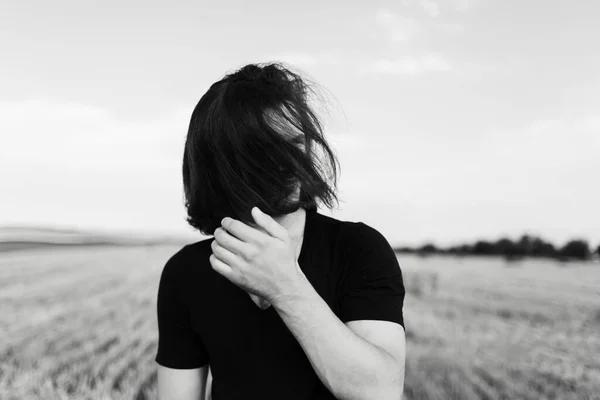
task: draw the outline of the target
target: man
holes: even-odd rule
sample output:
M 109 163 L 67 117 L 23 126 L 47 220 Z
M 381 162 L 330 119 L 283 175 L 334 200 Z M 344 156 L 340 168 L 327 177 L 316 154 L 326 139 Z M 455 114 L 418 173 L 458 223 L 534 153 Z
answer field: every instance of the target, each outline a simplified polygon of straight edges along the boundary
M 212 375 L 211 397 L 215 400 L 230 399 L 401 399 L 404 385 L 405 345 L 403 313 L 404 289 L 402 275 L 395 253 L 381 233 L 363 222 L 342 221 L 317 212 L 317 198 L 329 205 L 336 192 L 323 177 L 313 147 L 320 144 L 335 170 L 335 157 L 323 137 L 316 119 L 305 103 L 307 90 L 299 76 L 274 63 L 263 67 L 251 64 L 213 84 L 193 112 L 184 155 L 184 185 L 189 224 L 214 237 L 185 246 L 168 260 L 161 275 L 157 303 L 159 338 L 157 357 L 159 400 L 191 400 L 205 397 L 209 365 Z

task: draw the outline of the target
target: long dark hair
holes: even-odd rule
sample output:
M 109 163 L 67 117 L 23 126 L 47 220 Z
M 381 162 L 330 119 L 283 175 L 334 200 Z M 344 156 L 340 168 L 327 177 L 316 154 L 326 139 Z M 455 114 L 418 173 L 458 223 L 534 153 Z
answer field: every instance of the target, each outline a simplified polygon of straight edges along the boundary
M 293 212 L 302 207 L 308 210 L 317 210 L 317 199 L 331 209 L 339 201 L 336 193 L 339 167 L 338 159 L 324 137 L 321 123 L 308 103 L 309 94 L 315 93 L 300 75 L 279 63 L 247 65 L 215 82 L 201 98 L 192 113 L 183 156 L 183 177 L 187 222 L 204 234 L 213 235 L 225 215 L 252 224 L 251 207 L 257 206 L 264 212 L 275 217 Z M 316 155 L 317 146 L 321 148 L 324 157 Z M 299 199 L 289 199 L 299 189 Z

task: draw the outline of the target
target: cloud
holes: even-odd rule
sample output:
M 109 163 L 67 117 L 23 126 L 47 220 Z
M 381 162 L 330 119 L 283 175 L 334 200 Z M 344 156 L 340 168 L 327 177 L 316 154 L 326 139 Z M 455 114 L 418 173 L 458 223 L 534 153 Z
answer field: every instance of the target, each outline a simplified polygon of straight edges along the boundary
M 338 146 L 342 168 L 341 188 L 350 208 L 369 202 L 375 208 L 382 227 L 389 227 L 389 232 L 400 240 L 408 240 L 413 234 L 423 240 L 433 233 L 436 241 L 455 240 L 462 237 L 471 240 L 477 236 L 520 235 L 525 230 L 532 230 L 553 241 L 560 242 L 576 236 L 588 237 L 597 243 L 600 238 L 600 229 L 593 218 L 600 200 L 600 188 L 593 183 L 600 167 L 600 126 L 598 116 L 582 116 L 574 118 L 554 118 L 539 120 L 515 129 L 486 131 L 468 139 L 449 134 L 433 135 L 426 131 L 409 131 L 394 134 L 392 127 L 388 134 L 375 137 L 373 132 L 362 132 L 361 137 L 353 138 L 342 146 Z M 393 228 L 394 219 L 403 221 L 403 228 Z
M 303 67 L 330 66 L 339 64 L 340 60 L 338 56 L 333 54 L 323 54 L 299 52 L 283 52 L 270 55 L 264 58 L 273 61 L 278 61 L 290 64 L 294 66 Z
M 451 64 L 441 56 L 436 54 L 428 54 L 422 57 L 407 56 L 391 59 L 386 58 L 373 61 L 362 65 L 358 67 L 358 74 L 382 74 L 405 75 L 413 75 L 433 71 L 446 71 L 451 69 Z
M 588 133 L 600 143 L 600 114 L 598 115 L 592 115 L 582 119 L 578 121 L 578 126 L 582 128 L 586 132 Z
M 17 163 L 30 163 L 84 167 L 103 170 L 166 163 L 180 156 L 180 149 L 184 142 L 191 111 L 182 108 L 149 120 L 120 120 L 107 110 L 100 107 L 74 102 L 62 102 L 43 97 L 38 97 L 20 101 L 0 102 L 0 129 L 2 133 L 4 146 L 0 146 L 0 159 Z
M 404 16 L 401 16 L 386 9 L 379 9 L 375 16 L 375 22 L 384 32 L 387 39 L 396 42 L 404 42 L 410 40 L 421 31 L 421 25 L 416 19 Z
M 439 6 L 438 5 L 435 1 L 431 0 L 421 0 L 419 1 L 421 5 L 421 6 L 430 17 L 435 17 L 439 16 L 440 12 Z
M 600 116 L 583 115 L 576 118 L 554 118 L 537 121 L 516 130 L 484 132 L 467 140 L 445 134 L 437 135 L 416 130 L 399 132 L 393 127 L 364 131 L 328 130 L 328 136 L 341 162 L 340 191 L 343 201 L 338 216 L 352 220 L 366 218 L 387 233 L 392 242 L 424 240 L 435 232 L 435 239 L 445 241 L 482 235 L 522 233 L 522 228 L 534 229 L 555 242 L 578 235 L 599 240 L 600 232 L 592 217 L 600 200 L 600 192 L 594 183 L 600 164 L 597 156 L 600 152 Z M 0 222 L 64 224 L 75 226 L 188 232 L 182 202 L 180 157 L 191 110 L 181 108 L 145 121 L 120 119 L 107 109 L 89 105 L 36 98 L 28 101 L 0 103 L 0 183 Z M 416 63 L 425 66 L 424 57 Z
M 35 224 L 110 229 L 148 229 L 158 231 L 188 231 L 182 203 L 181 162 L 191 109 L 180 108 L 142 120 L 128 120 L 119 118 L 107 109 L 82 103 L 58 101 L 44 96 L 21 101 L 0 102 L 0 204 L 0 224 Z
M 379 9 L 375 15 L 375 23 L 380 32 L 373 33 L 371 37 L 380 38 L 395 43 L 405 43 L 410 41 L 421 35 L 428 35 L 432 33 L 438 33 L 443 35 L 450 34 L 460 34 L 464 32 L 465 28 L 461 23 L 445 21 L 439 18 L 434 18 L 440 14 L 440 8 L 436 3 L 430 0 L 422 0 L 423 5 L 418 8 L 424 7 L 430 18 L 420 18 L 410 17 L 402 13 L 394 12 L 388 9 Z
M 422 9 L 430 18 L 436 18 L 441 15 L 444 11 L 449 10 L 463 12 L 468 12 L 473 6 L 476 0 L 446 0 L 442 1 L 430 0 L 402 0 L 402 5 L 405 7 L 416 7 Z
M 475 2 L 475 0 L 452 0 L 452 2 L 451 2 L 456 10 L 462 12 L 466 12 L 472 8 Z

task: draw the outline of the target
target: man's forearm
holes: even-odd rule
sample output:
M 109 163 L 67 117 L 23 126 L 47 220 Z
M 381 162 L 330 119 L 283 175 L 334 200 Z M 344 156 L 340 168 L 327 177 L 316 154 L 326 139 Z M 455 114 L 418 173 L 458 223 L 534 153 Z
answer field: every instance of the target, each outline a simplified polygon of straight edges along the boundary
M 279 315 L 302 347 L 316 373 L 324 384 L 338 399 L 345 400 L 371 399 L 386 400 L 400 400 L 402 394 L 401 371 L 399 364 L 389 353 L 363 339 L 346 326 L 331 310 L 328 305 L 318 294 L 304 276 L 298 283 L 295 289 L 288 294 L 280 296 L 273 304 Z

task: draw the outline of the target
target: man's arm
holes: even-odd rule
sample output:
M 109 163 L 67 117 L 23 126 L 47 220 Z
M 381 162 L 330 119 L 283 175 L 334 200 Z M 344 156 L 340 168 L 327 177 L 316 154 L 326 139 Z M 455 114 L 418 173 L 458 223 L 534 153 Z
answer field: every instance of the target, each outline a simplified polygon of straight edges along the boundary
M 174 369 L 158 365 L 157 372 L 157 382 L 158 400 L 210 400 L 209 389 L 207 392 L 207 385 L 208 365 L 199 368 L 189 369 Z
M 273 305 L 308 357 L 313 368 L 326 387 L 340 400 L 363 400 L 367 399 L 388 400 L 398 400 L 402 398 L 404 382 L 405 350 L 405 339 L 404 330 L 401 325 L 387 321 L 349 321 L 346 325 L 332 312 L 328 305 L 314 289 L 305 276 L 288 295 L 279 297 Z
M 185 271 L 184 247 L 168 260 L 161 274 L 157 296 L 158 345 L 156 356 L 158 396 L 158 400 L 205 400 L 205 394 L 207 387 L 207 375 L 209 371 L 210 359 L 201 337 L 195 332 L 190 323 L 190 309 L 185 295 L 185 287 L 182 282 Z

